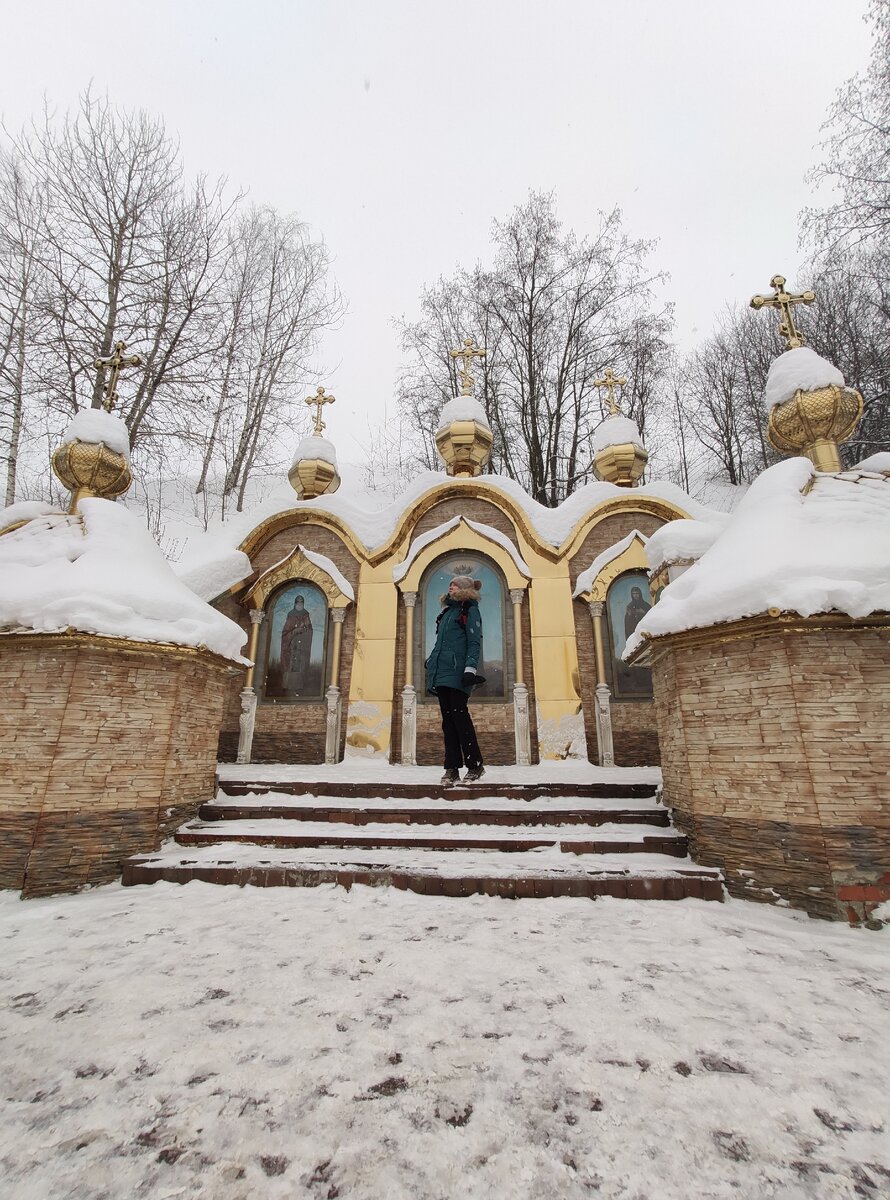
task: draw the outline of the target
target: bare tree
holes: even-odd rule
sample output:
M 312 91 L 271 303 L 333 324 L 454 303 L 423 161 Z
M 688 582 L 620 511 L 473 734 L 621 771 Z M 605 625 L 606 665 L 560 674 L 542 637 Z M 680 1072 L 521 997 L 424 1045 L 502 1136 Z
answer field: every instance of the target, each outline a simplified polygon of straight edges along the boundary
M 605 365 L 638 367 L 642 374 L 634 401 L 640 413 L 658 401 L 655 380 L 670 325 L 669 312 L 652 312 L 652 287 L 656 278 L 643 270 L 649 244 L 630 240 L 622 229 L 619 211 L 603 216 L 595 236 L 580 239 L 564 230 L 554 214 L 553 196 L 534 193 L 504 221 L 493 224 L 494 260 L 491 267 L 462 270 L 422 294 L 422 317 L 415 323 L 400 322 L 403 346 L 409 357 L 400 379 L 399 397 L 415 422 L 418 441 L 433 466 L 429 434 L 442 403 L 457 393 L 456 380 L 448 351 L 470 333 L 486 346 L 478 394 L 494 433 L 493 465 L 525 486 L 539 502 L 554 506 L 576 489 L 588 467 L 587 439 L 602 415 L 594 380 Z

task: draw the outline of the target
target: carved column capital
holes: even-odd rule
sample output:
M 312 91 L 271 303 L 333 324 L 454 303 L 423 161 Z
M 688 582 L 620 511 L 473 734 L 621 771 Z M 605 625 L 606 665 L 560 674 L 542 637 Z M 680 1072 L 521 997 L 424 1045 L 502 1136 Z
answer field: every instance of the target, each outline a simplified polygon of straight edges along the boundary
M 510 590 L 510 598 L 513 605 L 520 605 L 523 603 L 525 596 L 525 589 L 518 588 Z
M 418 593 L 411 591 L 402 592 L 402 598 L 406 608 L 414 608 L 416 605 Z
M 345 621 L 346 609 L 344 608 L 332 608 L 330 611 L 332 621 L 336 624 L 341 624 Z
M 602 617 L 604 609 L 604 603 L 601 601 L 589 601 L 588 606 L 591 617 Z
M 250 609 L 249 614 L 251 623 L 255 625 L 260 625 L 266 615 L 264 610 L 260 609 Z

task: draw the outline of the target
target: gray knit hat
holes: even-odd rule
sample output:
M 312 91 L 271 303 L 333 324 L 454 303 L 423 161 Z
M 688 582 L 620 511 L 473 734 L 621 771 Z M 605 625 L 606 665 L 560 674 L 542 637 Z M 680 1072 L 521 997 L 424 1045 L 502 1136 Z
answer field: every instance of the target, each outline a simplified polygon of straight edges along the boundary
M 452 578 L 451 583 L 455 584 L 463 590 L 481 590 L 482 583 L 481 580 L 475 580 L 468 576 L 464 575 L 457 575 Z

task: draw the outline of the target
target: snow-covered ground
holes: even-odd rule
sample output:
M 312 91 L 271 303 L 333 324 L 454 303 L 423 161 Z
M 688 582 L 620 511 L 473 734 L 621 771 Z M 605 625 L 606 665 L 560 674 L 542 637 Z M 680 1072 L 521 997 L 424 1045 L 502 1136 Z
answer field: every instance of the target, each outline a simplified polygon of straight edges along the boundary
M 859 931 L 745 903 L 442 899 L 383 889 L 242 889 L 195 883 L 128 889 L 112 886 L 70 897 L 26 902 L 0 895 L 0 1195 L 21 1200 L 320 1198 L 524 1200 L 591 1196 L 657 1200 L 733 1197 L 792 1200 L 890 1196 L 890 986 L 886 980 L 890 932 Z

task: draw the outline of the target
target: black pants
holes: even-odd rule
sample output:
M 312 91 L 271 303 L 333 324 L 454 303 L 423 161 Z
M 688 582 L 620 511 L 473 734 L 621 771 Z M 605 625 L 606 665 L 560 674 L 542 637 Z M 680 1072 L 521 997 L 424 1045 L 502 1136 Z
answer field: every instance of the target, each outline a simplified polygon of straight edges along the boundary
M 439 686 L 436 690 L 442 715 L 442 725 L 445 746 L 444 769 L 476 768 L 482 765 L 482 758 L 472 720 L 468 710 L 468 695 L 460 689 Z

